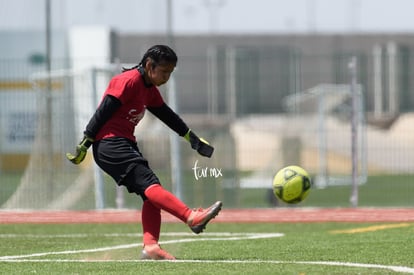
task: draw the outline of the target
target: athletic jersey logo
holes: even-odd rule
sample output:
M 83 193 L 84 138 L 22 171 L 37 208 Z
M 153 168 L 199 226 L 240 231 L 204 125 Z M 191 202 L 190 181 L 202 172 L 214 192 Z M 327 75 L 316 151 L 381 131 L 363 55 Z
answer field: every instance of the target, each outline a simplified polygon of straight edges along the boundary
M 129 121 L 135 125 L 137 125 L 139 122 L 144 116 L 145 112 L 145 107 L 142 112 L 138 113 L 136 109 L 132 109 L 128 112 L 128 116 L 125 118 Z

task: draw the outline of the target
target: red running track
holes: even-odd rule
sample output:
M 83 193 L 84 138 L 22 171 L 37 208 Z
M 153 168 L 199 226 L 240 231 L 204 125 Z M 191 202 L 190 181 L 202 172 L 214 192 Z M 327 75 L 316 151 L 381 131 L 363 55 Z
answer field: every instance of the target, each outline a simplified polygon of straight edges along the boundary
M 414 222 L 414 208 L 275 208 L 271 209 L 223 209 L 213 222 L 222 223 L 235 223 L 239 222 L 252 223 L 273 223 L 292 222 L 296 223 L 305 222 Z M 0 212 L 0 224 L 23 223 L 137 223 L 141 221 L 141 212 L 137 210 L 118 210 L 86 211 L 10 211 L 4 210 Z M 179 220 L 167 213 L 162 213 L 163 222 L 180 222 Z

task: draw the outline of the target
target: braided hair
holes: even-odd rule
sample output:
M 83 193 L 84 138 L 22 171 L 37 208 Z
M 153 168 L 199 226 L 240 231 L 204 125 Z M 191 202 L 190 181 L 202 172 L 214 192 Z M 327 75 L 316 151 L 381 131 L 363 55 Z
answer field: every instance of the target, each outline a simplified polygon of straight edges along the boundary
M 131 68 L 123 68 L 123 72 L 141 67 L 145 67 L 145 64 L 149 58 L 152 62 L 152 66 L 154 69 L 157 65 L 166 64 L 172 64 L 176 65 L 178 59 L 176 54 L 169 46 L 163 45 L 154 45 L 146 51 L 146 52 L 143 56 L 139 64 Z

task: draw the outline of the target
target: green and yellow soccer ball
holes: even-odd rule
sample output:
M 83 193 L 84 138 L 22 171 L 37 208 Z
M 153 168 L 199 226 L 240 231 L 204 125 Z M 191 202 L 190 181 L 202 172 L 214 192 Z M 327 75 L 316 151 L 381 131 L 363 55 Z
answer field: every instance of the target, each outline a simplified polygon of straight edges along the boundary
M 273 191 L 276 197 L 285 202 L 291 204 L 295 204 L 300 202 L 304 200 L 309 194 L 311 187 L 311 179 L 307 171 L 298 166 L 292 165 L 283 168 L 276 173 L 273 180 Z

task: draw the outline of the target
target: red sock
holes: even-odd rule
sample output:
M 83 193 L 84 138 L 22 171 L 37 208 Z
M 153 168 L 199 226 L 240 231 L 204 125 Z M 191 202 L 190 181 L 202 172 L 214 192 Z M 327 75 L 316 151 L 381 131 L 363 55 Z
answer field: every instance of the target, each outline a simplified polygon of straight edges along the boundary
M 160 208 L 168 212 L 178 218 L 184 222 L 187 222 L 188 217 L 193 211 L 189 208 L 180 200 L 174 195 L 168 191 L 163 188 L 160 184 L 153 184 L 145 190 L 145 195 L 151 203 Z
M 160 208 L 157 207 L 148 200 L 145 200 L 142 207 L 142 214 L 141 212 L 142 217 L 143 239 L 143 244 L 146 245 L 154 244 L 158 243 L 160 233 L 161 221 L 161 217 Z

